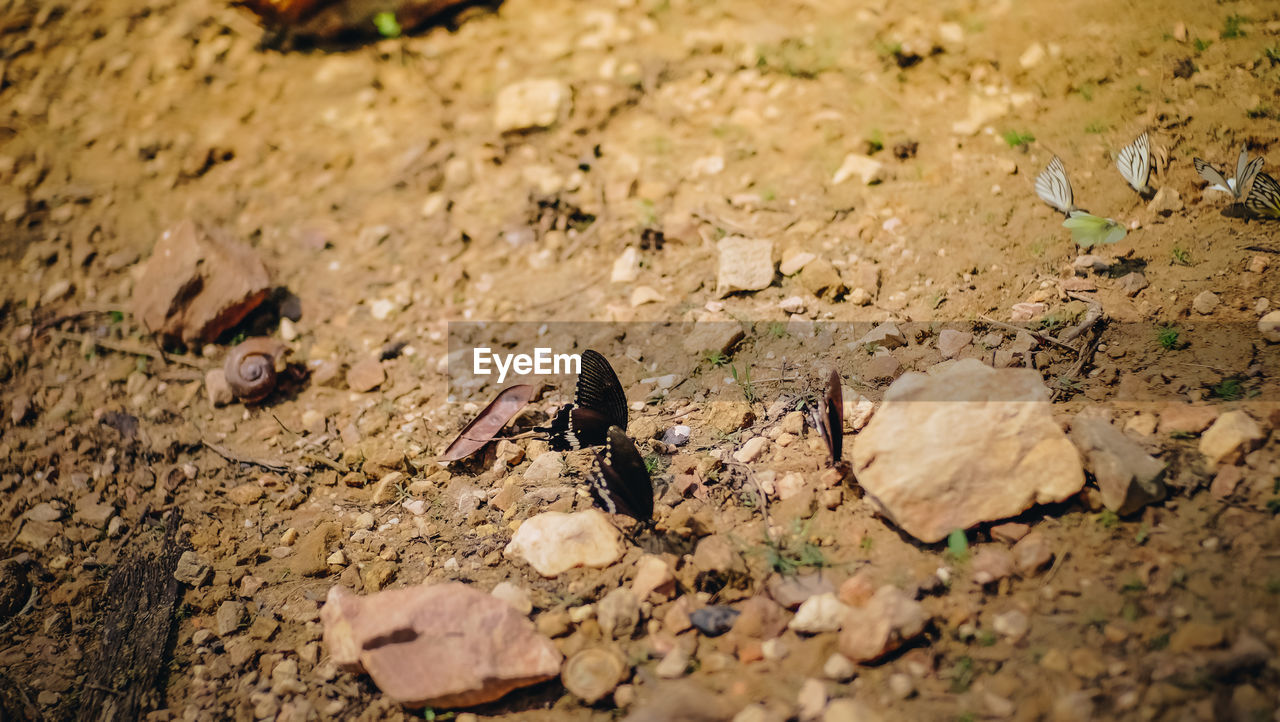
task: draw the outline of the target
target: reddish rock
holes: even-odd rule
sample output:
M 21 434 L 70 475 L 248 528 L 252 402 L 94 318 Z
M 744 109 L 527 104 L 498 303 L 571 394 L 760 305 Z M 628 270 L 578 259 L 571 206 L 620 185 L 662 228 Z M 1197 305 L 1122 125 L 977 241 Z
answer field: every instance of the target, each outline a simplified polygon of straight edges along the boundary
M 990 531 L 992 538 L 1009 543 L 1015 543 L 1024 537 L 1031 530 L 1028 525 L 1016 522 L 1008 522 L 991 527 Z
M 1215 421 L 1219 414 L 1218 409 L 1208 406 L 1193 406 L 1189 404 L 1175 404 L 1166 405 L 1160 412 L 1159 419 L 1158 432 L 1164 434 L 1197 434 L 1205 430 Z
M 1013 573 L 1015 564 L 1014 557 L 1011 551 L 1002 546 L 984 545 L 977 550 L 973 559 L 972 566 L 973 578 L 979 584 L 989 584 L 1009 576 Z
M 153 333 L 194 346 L 212 342 L 225 331 L 236 325 L 266 298 L 270 281 L 265 265 L 254 249 L 220 231 L 200 229 L 193 221 L 187 220 L 164 232 L 146 263 L 132 300 L 135 313 Z
M 902 591 L 889 584 L 880 588 L 864 606 L 850 609 L 838 642 L 840 653 L 856 663 L 873 661 L 893 651 L 923 632 L 927 618 L 922 606 Z
M 471 706 L 495 700 L 515 689 L 555 677 L 560 671 L 561 656 L 549 639 L 538 634 L 531 622 L 507 603 L 466 584 L 450 583 L 384 591 L 361 598 L 341 587 L 333 586 L 321 614 L 326 649 L 336 664 L 349 671 L 366 671 L 384 694 L 410 707 L 448 707 Z
M 386 377 L 385 371 L 380 361 L 375 358 L 367 358 L 356 363 L 347 371 L 346 378 L 348 386 L 351 390 L 362 393 L 375 389 L 385 381 Z
M 1046 538 L 1038 531 L 1033 531 L 1025 536 L 1011 548 L 1017 570 L 1024 575 L 1030 575 L 1047 565 L 1053 559 L 1053 553 Z

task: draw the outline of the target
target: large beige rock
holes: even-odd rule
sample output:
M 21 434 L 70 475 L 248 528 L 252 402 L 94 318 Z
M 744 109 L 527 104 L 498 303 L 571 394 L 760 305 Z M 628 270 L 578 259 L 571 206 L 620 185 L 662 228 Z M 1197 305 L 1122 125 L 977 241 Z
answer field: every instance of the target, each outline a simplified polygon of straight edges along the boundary
M 547 512 L 531 517 L 521 525 L 504 551 L 505 557 L 523 559 L 544 577 L 554 577 L 572 568 L 584 566 L 598 568 L 607 567 L 620 559 L 624 551 L 619 532 L 604 513 L 594 509 L 573 513 Z
M 909 372 L 890 385 L 880 409 L 854 441 L 852 457 L 857 480 L 886 517 L 917 539 L 931 543 L 944 539 L 951 531 L 1015 515 L 1035 504 L 1061 501 L 1080 491 L 1085 481 L 1080 455 L 1050 414 L 1049 391 L 1036 371 L 1028 369 L 993 369 L 974 359 L 963 359 L 931 375 Z
M 720 240 L 717 245 L 719 255 L 716 290 L 717 297 L 723 297 L 738 291 L 752 291 L 764 289 L 772 284 L 774 277 L 773 244 L 771 240 L 752 239 L 736 236 L 730 236 Z
M 450 583 L 390 590 L 360 598 L 339 585 L 331 588 L 320 616 L 324 626 L 323 638 L 327 652 L 340 667 L 352 672 L 365 671 L 386 695 L 410 707 L 447 707 L 470 706 L 495 700 L 514 689 L 548 680 L 560 672 L 561 655 L 549 639 L 537 633 L 532 623 L 504 601 L 462 583 Z

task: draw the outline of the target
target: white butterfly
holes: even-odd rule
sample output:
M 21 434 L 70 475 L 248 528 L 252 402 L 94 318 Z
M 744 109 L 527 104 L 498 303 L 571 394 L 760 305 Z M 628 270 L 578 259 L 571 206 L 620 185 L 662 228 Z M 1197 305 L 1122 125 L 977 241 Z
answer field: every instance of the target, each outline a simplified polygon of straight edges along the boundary
M 1207 162 L 1197 157 L 1193 159 L 1195 167 L 1200 176 L 1212 184 L 1208 189 L 1229 193 L 1238 201 L 1244 197 L 1245 189 L 1257 176 L 1263 165 L 1264 159 L 1260 156 L 1249 161 L 1246 146 L 1242 143 L 1234 177 L 1228 178 Z
M 1119 152 L 1116 162 L 1117 168 L 1129 185 L 1141 195 L 1146 196 L 1154 192 L 1148 184 L 1150 169 L 1150 142 L 1148 133 L 1145 131 Z
M 1261 172 L 1256 175 L 1252 188 L 1246 201 L 1246 207 L 1255 214 L 1262 217 L 1280 219 L 1280 183 L 1265 172 Z
M 1073 211 L 1078 210 L 1074 203 L 1073 191 L 1061 160 L 1055 155 L 1046 167 L 1036 179 L 1035 188 L 1037 195 L 1045 202 L 1065 215 L 1070 216 Z

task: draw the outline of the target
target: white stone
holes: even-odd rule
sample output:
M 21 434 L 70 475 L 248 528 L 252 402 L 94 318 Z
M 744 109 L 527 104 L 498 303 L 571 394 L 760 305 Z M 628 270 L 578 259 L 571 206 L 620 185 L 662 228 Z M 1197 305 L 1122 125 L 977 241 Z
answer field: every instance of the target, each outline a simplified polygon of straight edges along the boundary
M 1038 42 L 1034 42 L 1019 56 L 1019 65 L 1024 69 L 1029 69 L 1034 67 L 1044 60 L 1047 54 L 1044 46 Z
M 503 581 L 496 585 L 490 593 L 491 595 L 508 603 L 521 614 L 528 615 L 532 610 L 532 603 L 528 591 L 518 585 L 508 581 Z
M 832 180 L 832 185 L 838 185 L 852 177 L 858 177 L 864 185 L 870 185 L 884 181 L 886 176 L 882 163 L 868 156 L 856 153 L 850 153 L 844 159 L 841 165 L 834 174 Z
M 628 246 L 614 262 L 611 275 L 611 283 L 629 283 L 637 280 L 639 269 L 639 257 L 638 250 L 633 246 Z
M 778 303 L 780 309 L 785 312 L 791 314 L 803 313 L 805 309 L 805 302 L 803 298 L 799 296 L 792 296 Z
M 503 552 L 506 557 L 524 559 L 543 577 L 554 577 L 572 568 L 583 566 L 597 568 L 607 567 L 620 559 L 624 551 L 619 532 L 604 513 L 594 509 L 574 513 L 546 512 L 534 516 L 522 523 Z
M 857 667 L 853 662 L 843 655 L 837 652 L 831 655 L 824 664 L 823 669 L 824 676 L 830 679 L 840 682 L 846 682 L 854 677 L 857 672 Z
M 1193 300 L 1192 305 L 1193 309 L 1198 313 L 1204 315 L 1210 314 L 1215 310 L 1219 303 L 1219 299 L 1217 295 L 1210 291 L 1206 290 L 1197 295 Z
M 1037 372 L 1027 369 L 992 369 L 976 359 L 963 359 L 929 375 L 909 371 L 891 385 L 871 422 L 854 440 L 852 456 L 855 474 L 881 512 L 906 532 L 927 543 L 939 542 L 956 529 L 966 529 L 978 523 L 1015 516 L 1034 504 L 1062 501 L 1081 490 L 1085 481 L 1080 455 L 1055 421 L 1049 402 L 1050 392 Z
M 804 601 L 788 624 L 788 628 L 801 634 L 815 634 L 839 631 L 849 610 L 848 606 L 844 604 L 831 592 L 809 597 Z
M 1258 327 L 1259 331 L 1264 338 L 1269 342 L 1274 343 L 1280 343 L 1280 310 L 1269 312 L 1259 320 Z
M 816 255 L 812 253 L 789 248 L 783 255 L 782 260 L 779 266 L 779 272 L 785 276 L 790 276 L 795 274 L 802 270 L 805 265 L 816 259 Z
M 1198 447 L 1211 464 L 1234 464 L 1245 454 L 1258 447 L 1267 436 L 1258 423 L 1244 411 L 1237 410 L 1224 413 L 1202 434 Z
M 659 302 L 665 300 L 664 294 L 648 286 L 638 286 L 632 292 L 629 300 L 630 304 L 633 308 L 638 307 L 645 304 Z
M 749 440 L 737 451 L 733 454 L 733 458 L 740 463 L 750 463 L 756 460 L 762 455 L 769 445 L 768 439 L 764 437 L 754 437 Z
M 544 128 L 554 124 L 569 101 L 569 89 L 563 82 L 553 79 L 530 79 L 508 85 L 499 91 L 495 100 L 495 128 L 499 133 Z

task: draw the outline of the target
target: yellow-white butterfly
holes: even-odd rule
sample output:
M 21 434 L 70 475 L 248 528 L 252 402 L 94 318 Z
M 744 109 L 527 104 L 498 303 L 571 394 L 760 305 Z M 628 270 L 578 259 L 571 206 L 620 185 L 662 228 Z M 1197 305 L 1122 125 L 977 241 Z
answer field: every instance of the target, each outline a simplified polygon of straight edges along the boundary
M 1280 219 L 1280 183 L 1265 172 L 1258 172 L 1253 181 L 1253 185 L 1245 203 L 1247 209 L 1260 216 L 1276 219 Z
M 1035 188 L 1037 195 L 1045 202 L 1060 212 L 1068 216 L 1078 208 L 1074 204 L 1073 191 L 1061 160 L 1055 155 L 1046 167 L 1036 179 Z
M 1264 159 L 1260 156 L 1250 161 L 1248 157 L 1246 146 L 1242 143 L 1234 177 L 1228 178 L 1210 164 L 1198 157 L 1192 159 L 1198 174 L 1208 182 L 1212 184 L 1208 189 L 1229 193 L 1238 201 L 1245 197 L 1246 189 L 1262 168 Z
M 1155 193 L 1148 183 L 1150 171 L 1150 142 L 1148 133 L 1145 131 L 1119 152 L 1116 162 L 1117 169 L 1132 188 L 1144 197 Z

